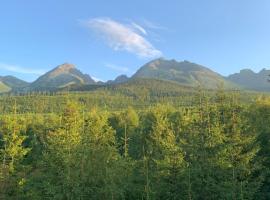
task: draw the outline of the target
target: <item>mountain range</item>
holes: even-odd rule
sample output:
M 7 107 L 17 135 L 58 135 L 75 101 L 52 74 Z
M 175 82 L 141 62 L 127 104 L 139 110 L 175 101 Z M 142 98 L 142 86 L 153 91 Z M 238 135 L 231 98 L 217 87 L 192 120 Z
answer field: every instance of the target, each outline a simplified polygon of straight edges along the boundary
M 256 73 L 249 69 L 244 69 L 239 72 L 226 77 L 219 74 L 204 66 L 187 61 L 183 61 L 179 62 L 175 60 L 167 60 L 163 58 L 159 58 L 149 62 L 144 65 L 132 76 L 130 78 L 125 75 L 119 75 L 116 79 L 105 82 L 96 82 L 90 75 L 82 73 L 81 71 L 77 69 L 75 65 L 67 63 L 58 66 L 38 78 L 38 79 L 31 83 L 24 81 L 12 76 L 4 76 L 0 77 L 0 93 L 11 92 L 45 91 L 55 91 L 71 87 L 80 90 L 80 87 L 87 88 L 86 86 L 103 85 L 110 85 L 121 84 L 139 79 L 156 80 L 166 81 L 183 86 L 194 87 L 199 85 L 208 89 L 214 89 L 223 84 L 224 88 L 229 89 L 240 89 L 260 91 L 270 91 L 270 84 L 268 81 L 270 70 L 264 69 L 257 73 Z
M 264 69 L 263 68 L 260 72 L 256 73 L 249 69 L 244 69 L 237 73 L 233 74 L 228 76 L 227 79 L 228 80 L 240 86 L 241 88 L 250 90 L 263 91 L 270 91 L 270 84 L 269 82 L 270 70 Z

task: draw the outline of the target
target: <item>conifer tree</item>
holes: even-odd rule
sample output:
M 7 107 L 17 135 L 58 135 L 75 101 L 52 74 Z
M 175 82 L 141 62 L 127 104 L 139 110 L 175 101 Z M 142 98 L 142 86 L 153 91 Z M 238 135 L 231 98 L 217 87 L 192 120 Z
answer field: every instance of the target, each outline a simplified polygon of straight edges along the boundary
M 1 163 L 0 172 L 0 198 L 3 199 L 13 198 L 8 196 L 13 194 L 16 197 L 16 189 L 20 185 L 24 184 L 24 178 L 18 169 L 23 170 L 21 166 L 21 161 L 30 149 L 24 147 L 23 143 L 27 137 L 23 133 L 25 130 L 25 124 L 24 120 L 18 119 L 16 111 L 16 104 L 15 102 L 13 114 L 4 117 L 0 119 L 0 136 L 1 140 L 0 151 L 0 159 Z
M 168 116 L 169 112 L 169 108 L 165 106 L 158 106 L 149 111 L 147 115 L 142 119 L 144 124 L 141 128 L 142 148 L 142 173 L 144 177 L 145 186 L 144 193 L 144 198 L 147 199 L 165 198 L 166 199 L 179 199 L 182 193 L 181 182 L 180 182 L 182 174 L 184 168 L 183 153 L 180 147 L 177 143 L 175 133 L 174 133 Z
M 224 170 L 223 179 L 221 183 L 223 184 L 224 192 L 226 198 L 237 199 L 252 199 L 253 196 L 257 188 L 254 184 L 257 180 L 255 179 L 251 180 L 250 178 L 255 169 L 254 165 L 254 161 L 258 148 L 255 142 L 256 135 L 254 133 L 250 128 L 250 125 L 247 120 L 245 108 L 239 105 L 239 96 L 237 91 L 232 93 L 227 104 L 222 106 L 222 118 L 221 116 L 222 121 L 223 133 L 225 137 L 223 150 L 220 155 L 220 163 Z
M 47 134 L 47 146 L 43 153 L 43 159 L 41 165 L 41 167 L 43 174 L 41 174 L 42 178 L 41 183 L 43 186 L 41 195 L 53 199 L 74 199 L 76 195 L 76 191 L 74 191 L 74 181 L 75 177 L 73 171 L 76 164 L 75 158 L 77 153 L 77 148 L 80 141 L 81 121 L 79 117 L 79 109 L 78 105 L 72 102 L 68 102 L 64 112 L 61 117 L 62 118 L 60 127 L 50 131 Z
M 138 115 L 137 114 L 133 108 L 129 107 L 126 111 L 122 112 L 119 114 L 114 114 L 109 120 L 111 125 L 116 131 L 117 142 L 119 147 L 119 151 L 123 157 L 127 158 L 129 155 L 129 143 L 132 139 L 130 138 L 134 136 L 135 129 L 137 128 L 139 121 Z
M 251 179 L 259 179 L 259 180 L 254 187 L 259 187 L 255 195 L 254 199 L 262 200 L 266 200 L 270 198 L 270 148 L 269 150 L 270 144 L 270 102 L 269 98 L 259 98 L 255 103 L 251 105 L 248 114 L 249 124 L 252 124 L 251 129 L 255 133 L 257 137 L 257 141 L 260 147 L 255 159 L 257 164 L 255 170 Z

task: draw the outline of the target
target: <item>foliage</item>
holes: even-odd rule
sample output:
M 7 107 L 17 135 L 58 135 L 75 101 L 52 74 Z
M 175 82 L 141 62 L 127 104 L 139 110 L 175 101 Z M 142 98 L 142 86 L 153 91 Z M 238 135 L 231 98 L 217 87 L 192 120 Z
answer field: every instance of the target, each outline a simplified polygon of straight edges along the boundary
M 270 102 L 268 98 L 261 98 L 251 104 L 243 103 L 241 94 L 236 91 L 225 92 L 222 88 L 215 91 L 206 91 L 199 88 L 193 92 L 188 103 L 166 101 L 173 96 L 166 97 L 150 94 L 132 98 L 122 94 L 124 88 L 116 89 L 121 95 L 111 95 L 110 91 L 101 90 L 97 93 L 78 93 L 50 95 L 40 94 L 34 94 L 27 96 L 18 96 L 2 97 L 1 100 L 4 104 L 0 118 L 0 181 L 1 199 L 135 199 L 269 199 L 270 170 L 269 149 Z M 142 108 L 134 106 L 139 102 L 144 103 Z M 100 105 L 103 103 L 109 106 L 109 101 L 113 103 L 110 107 Z M 108 96 L 100 98 L 103 93 Z

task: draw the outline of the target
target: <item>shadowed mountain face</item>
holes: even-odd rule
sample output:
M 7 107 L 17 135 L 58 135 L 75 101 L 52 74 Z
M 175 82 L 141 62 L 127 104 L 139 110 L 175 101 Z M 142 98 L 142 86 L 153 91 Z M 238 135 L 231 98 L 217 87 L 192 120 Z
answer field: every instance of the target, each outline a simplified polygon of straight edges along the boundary
M 255 90 L 262 91 L 270 91 L 270 84 L 268 80 L 269 79 L 270 71 L 270 70 L 268 70 L 264 69 L 257 73 L 256 73 L 249 69 L 244 69 L 237 73 L 233 74 L 228 76 L 227 79 L 228 80 L 235 83 L 239 85 L 245 89 Z
M 173 60 L 157 59 L 146 64 L 137 71 L 132 78 L 149 78 L 158 79 L 177 82 L 178 83 L 189 86 L 196 86 L 200 85 L 206 88 L 214 89 L 219 85 L 223 83 L 226 88 L 235 87 L 233 84 L 226 80 L 219 74 L 203 66 L 193 63 L 187 61 L 179 62 Z
M 45 90 L 56 89 L 70 86 L 75 84 L 78 85 L 91 84 L 95 84 L 95 82 L 89 75 L 85 74 L 84 74 L 77 69 L 76 70 L 75 65 L 69 64 L 66 63 L 58 66 L 40 77 L 30 85 L 30 89 L 33 90 Z

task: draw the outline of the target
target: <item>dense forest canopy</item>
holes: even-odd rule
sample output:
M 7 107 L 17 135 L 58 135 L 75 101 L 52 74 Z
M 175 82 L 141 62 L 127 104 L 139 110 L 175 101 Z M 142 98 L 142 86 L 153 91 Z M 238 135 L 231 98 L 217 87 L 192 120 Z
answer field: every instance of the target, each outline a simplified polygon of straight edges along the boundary
M 0 113 L 8 113 L 13 112 L 13 106 L 14 102 L 17 102 L 17 113 L 56 113 L 63 111 L 65 103 L 69 100 L 75 101 L 87 107 L 91 107 L 96 106 L 102 109 L 113 111 L 119 111 L 130 106 L 137 110 L 141 110 L 160 103 L 170 104 L 176 107 L 189 107 L 194 105 L 196 95 L 198 91 L 203 89 L 210 101 L 215 101 L 216 89 L 222 90 L 229 95 L 236 92 L 239 93 L 239 100 L 244 104 L 249 104 L 255 102 L 257 98 L 264 97 L 268 97 L 269 93 L 256 92 L 254 91 L 224 89 L 222 84 L 213 89 L 204 89 L 199 86 L 195 87 L 192 87 L 181 85 L 166 81 L 153 79 L 135 79 L 126 83 L 107 85 L 87 85 L 79 87 L 71 87 L 58 91 L 41 91 L 24 93 L 16 92 L 4 94 L 0 95 Z
M 270 99 L 267 95 L 263 96 L 252 93 L 245 93 L 237 91 L 226 91 L 221 88 L 217 90 L 204 90 L 200 88 L 191 90 L 183 88 L 177 94 L 175 91 L 164 93 L 162 88 L 153 93 L 150 88 L 145 86 L 145 91 L 136 89 L 127 84 L 118 88 L 105 88 L 91 92 L 64 92 L 55 94 L 37 93 L 19 95 L 1 96 L 0 135 L 0 192 L 0 199 L 266 199 L 270 199 L 269 147 Z

